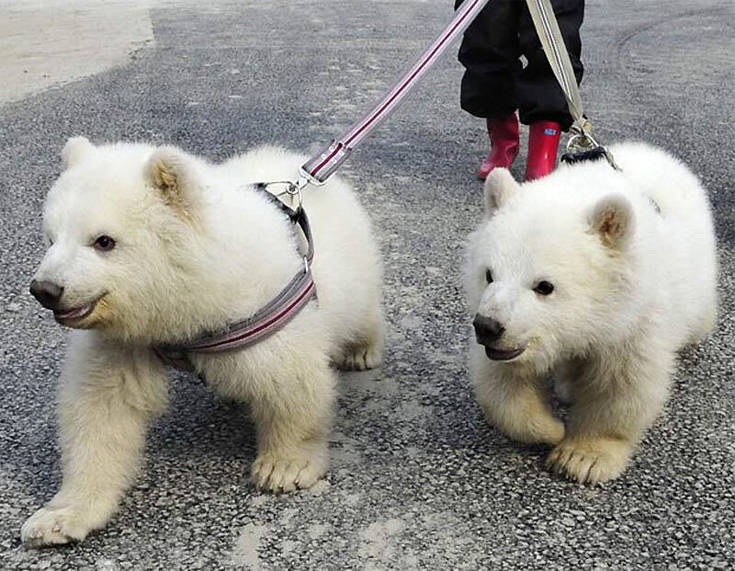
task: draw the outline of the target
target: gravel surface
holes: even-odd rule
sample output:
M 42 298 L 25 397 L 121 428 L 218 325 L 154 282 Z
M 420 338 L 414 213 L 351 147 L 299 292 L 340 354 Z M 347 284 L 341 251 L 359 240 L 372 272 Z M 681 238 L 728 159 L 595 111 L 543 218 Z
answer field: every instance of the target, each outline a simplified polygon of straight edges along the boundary
M 95 141 L 134 139 L 173 144 L 218 160 L 258 143 L 275 142 L 308 152 L 330 141 L 369 107 L 451 17 L 451 0 L 247 0 L 234 2 L 165 2 L 145 8 L 154 36 L 115 67 L 0 106 L 0 391 L 0 569 L 212 569 L 236 567 L 274 569 L 419 569 L 582 568 L 731 569 L 735 567 L 735 331 L 733 298 L 735 231 L 734 165 L 735 7 L 731 0 L 588 0 L 583 36 L 586 73 L 582 97 L 603 141 L 635 138 L 661 145 L 680 156 L 701 176 L 714 201 L 721 258 L 721 319 L 712 339 L 682 355 L 667 411 L 647 434 L 630 468 L 619 480 L 597 487 L 580 486 L 552 476 L 543 467 L 545 448 L 517 446 L 486 425 L 470 394 L 465 361 L 470 319 L 459 290 L 459 263 L 464 240 L 481 214 L 481 187 L 472 174 L 487 147 L 482 122 L 461 112 L 457 103 L 461 70 L 453 54 L 440 61 L 402 109 L 353 155 L 342 172 L 355 183 L 377 226 L 385 262 L 389 343 L 382 370 L 342 376 L 338 418 L 331 439 L 332 469 L 314 490 L 282 497 L 257 493 L 246 479 L 254 454 L 253 429 L 242 406 L 220 400 L 190 376 L 174 374 L 171 409 L 151 430 L 145 466 L 114 520 L 82 544 L 37 551 L 24 549 L 19 540 L 20 524 L 54 493 L 61 478 L 53 415 L 54 396 L 66 335 L 27 293 L 28 282 L 43 250 L 39 221 L 43 196 L 60 170 L 59 150 L 67 137 L 83 133 Z M 524 163 L 520 156 L 514 171 L 520 178 Z

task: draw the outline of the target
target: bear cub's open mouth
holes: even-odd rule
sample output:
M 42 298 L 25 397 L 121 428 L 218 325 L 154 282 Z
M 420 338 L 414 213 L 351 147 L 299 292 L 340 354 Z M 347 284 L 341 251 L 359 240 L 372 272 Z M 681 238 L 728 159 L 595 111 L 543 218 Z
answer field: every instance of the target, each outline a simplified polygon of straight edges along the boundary
M 485 352 L 488 358 L 492 360 L 501 361 L 506 361 L 511 360 L 517 357 L 525 351 L 525 347 L 516 348 L 512 349 L 499 349 L 485 346 Z
M 103 296 L 100 297 L 85 305 L 70 309 L 62 310 L 53 310 L 55 320 L 59 323 L 68 325 L 69 322 L 78 321 L 87 317 L 93 312 L 98 302 Z

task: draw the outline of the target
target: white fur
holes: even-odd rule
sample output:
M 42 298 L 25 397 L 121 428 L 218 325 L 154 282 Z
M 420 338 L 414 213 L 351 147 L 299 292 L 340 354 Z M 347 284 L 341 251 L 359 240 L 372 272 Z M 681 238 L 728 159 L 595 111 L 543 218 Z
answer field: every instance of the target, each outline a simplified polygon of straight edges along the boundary
M 617 477 L 623 471 L 639 439 L 660 412 L 667 397 L 677 349 L 704 338 L 715 325 L 717 264 L 712 219 L 707 197 L 695 176 L 678 160 L 648 145 L 627 143 L 611 149 L 623 172 L 616 172 L 604 161 L 562 167 L 547 177 L 520 186 L 507 173 L 497 169 L 486 181 L 486 218 L 471 236 L 466 259 L 465 282 L 470 310 L 499 322 L 506 328 L 495 349 L 527 348 L 512 361 L 491 361 L 480 344 L 472 343 L 470 365 L 475 394 L 489 421 L 515 440 L 555 445 L 546 463 L 553 469 L 579 481 L 600 482 Z M 567 426 L 553 416 L 546 397 L 544 378 L 553 371 L 572 404 Z M 541 279 L 554 284 L 553 294 L 544 296 L 532 290 Z M 489 267 L 493 281 L 488 285 L 485 275 Z
M 74 332 L 61 380 L 58 413 L 63 469 L 62 490 L 22 526 L 23 541 L 36 545 L 80 540 L 107 522 L 135 475 L 144 442 L 146 424 L 166 408 L 168 384 L 165 369 L 149 348 L 154 344 L 182 341 L 249 316 L 280 291 L 303 265 L 297 233 L 288 218 L 248 183 L 292 179 L 305 158 L 274 148 L 261 148 L 216 165 L 178 150 L 131 143 L 94 146 L 81 137 L 68 142 L 63 153 L 67 167 L 47 196 L 43 228 L 52 243 L 34 278 L 63 286 L 62 309 L 78 307 L 103 296 L 91 314 L 72 325 L 85 331 Z M 379 254 L 367 216 L 349 185 L 334 177 L 326 186 L 304 190 L 304 203 L 312 225 L 316 253 L 312 268 L 318 296 L 281 331 L 247 350 L 211 355 L 195 355 L 192 360 L 216 392 L 251 403 L 258 439 L 258 454 L 252 469 L 253 481 L 263 489 L 288 491 L 313 485 L 327 470 L 327 439 L 335 393 L 335 375 L 329 364 L 360 370 L 378 365 L 383 350 L 382 283 Z M 100 252 L 91 245 L 102 233 L 116 239 L 115 249 Z

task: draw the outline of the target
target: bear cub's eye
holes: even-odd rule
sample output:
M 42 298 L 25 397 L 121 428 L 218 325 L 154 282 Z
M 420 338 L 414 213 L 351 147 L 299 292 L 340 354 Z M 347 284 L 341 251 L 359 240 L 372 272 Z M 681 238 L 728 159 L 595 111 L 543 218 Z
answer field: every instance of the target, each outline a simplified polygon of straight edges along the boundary
M 97 237 L 93 244 L 94 248 L 100 251 L 107 251 L 112 250 L 115 246 L 115 240 L 109 236 L 105 235 L 100 235 L 102 236 Z
M 551 294 L 554 290 L 554 285 L 548 281 L 542 280 L 533 288 L 536 293 L 546 296 Z
M 486 282 L 489 284 L 493 282 L 493 278 L 492 273 L 490 269 L 487 269 L 485 275 Z

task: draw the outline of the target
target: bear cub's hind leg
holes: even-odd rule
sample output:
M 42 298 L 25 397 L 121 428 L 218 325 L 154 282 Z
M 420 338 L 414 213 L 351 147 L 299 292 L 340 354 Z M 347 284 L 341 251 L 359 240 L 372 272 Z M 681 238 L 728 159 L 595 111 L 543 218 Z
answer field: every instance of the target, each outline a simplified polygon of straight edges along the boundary
M 333 371 L 324 363 L 317 367 L 307 365 L 294 367 L 292 377 L 286 382 L 275 382 L 253 402 L 252 411 L 256 426 L 258 446 L 258 454 L 251 470 L 252 479 L 257 488 L 277 492 L 288 492 L 311 487 L 326 473 L 328 466 L 328 445 L 327 436 L 331 426 L 336 379 Z

